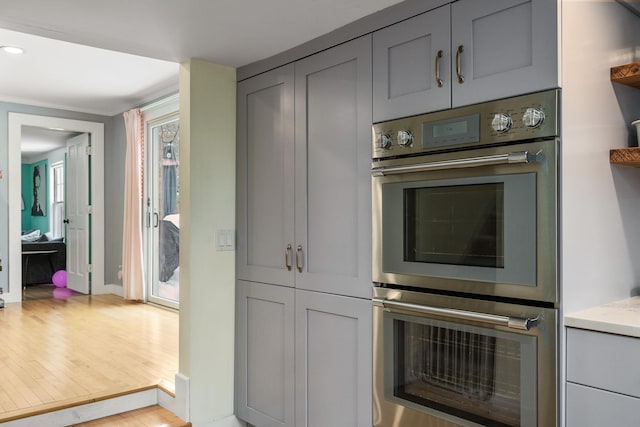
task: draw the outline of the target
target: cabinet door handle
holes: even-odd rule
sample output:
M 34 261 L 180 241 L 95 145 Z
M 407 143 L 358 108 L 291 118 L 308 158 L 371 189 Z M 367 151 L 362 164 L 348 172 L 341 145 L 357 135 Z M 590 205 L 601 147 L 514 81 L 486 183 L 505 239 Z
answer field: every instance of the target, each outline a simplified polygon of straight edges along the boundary
M 296 251 L 296 266 L 299 272 L 301 273 L 303 272 L 302 257 L 303 257 L 302 246 L 300 245 L 298 245 Z
M 440 76 L 440 65 L 441 59 L 443 55 L 443 51 L 442 50 L 438 50 L 435 60 L 435 76 L 438 87 L 442 87 L 443 85 L 443 81 L 441 77 Z
M 458 83 L 460 84 L 464 83 L 464 77 L 461 73 L 461 53 L 462 53 L 464 49 L 463 45 L 459 45 L 457 49 L 456 56 L 456 72 L 458 79 Z
M 285 250 L 285 266 L 288 271 L 291 271 L 292 269 L 292 265 L 290 261 L 291 254 L 292 250 L 292 245 L 290 244 L 288 244 Z

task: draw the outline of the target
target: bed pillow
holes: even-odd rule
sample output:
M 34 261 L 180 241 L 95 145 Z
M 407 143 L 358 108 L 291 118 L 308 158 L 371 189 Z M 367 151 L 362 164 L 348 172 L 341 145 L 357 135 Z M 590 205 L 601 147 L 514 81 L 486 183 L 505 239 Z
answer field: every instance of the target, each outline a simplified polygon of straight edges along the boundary
M 39 240 L 41 236 L 41 234 L 40 230 L 35 230 L 27 234 L 22 235 L 21 238 L 22 241 L 30 242 L 34 242 Z

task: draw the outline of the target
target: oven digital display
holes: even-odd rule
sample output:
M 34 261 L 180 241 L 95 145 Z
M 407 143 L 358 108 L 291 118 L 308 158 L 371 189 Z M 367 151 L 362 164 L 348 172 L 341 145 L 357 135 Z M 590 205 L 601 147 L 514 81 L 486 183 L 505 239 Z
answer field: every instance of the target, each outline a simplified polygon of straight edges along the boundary
M 430 121 L 422 123 L 422 147 L 425 149 L 438 149 L 453 146 L 480 142 L 480 114 L 473 114 L 465 116 L 442 120 Z
M 458 121 L 441 124 L 434 124 L 432 128 L 432 136 L 435 138 L 447 137 L 448 136 L 464 134 L 468 132 L 468 124 L 466 120 L 462 121 Z

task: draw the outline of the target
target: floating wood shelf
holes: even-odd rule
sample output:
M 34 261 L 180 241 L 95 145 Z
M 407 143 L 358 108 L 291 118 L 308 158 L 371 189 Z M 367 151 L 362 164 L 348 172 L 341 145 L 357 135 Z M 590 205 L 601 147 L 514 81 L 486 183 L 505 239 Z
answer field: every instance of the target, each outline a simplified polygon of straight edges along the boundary
M 633 148 L 611 149 L 610 152 L 610 163 L 615 164 L 626 165 L 640 168 L 640 147 L 631 147 Z
M 640 89 L 640 62 L 636 62 L 624 65 L 610 68 L 610 77 L 611 81 L 631 86 Z

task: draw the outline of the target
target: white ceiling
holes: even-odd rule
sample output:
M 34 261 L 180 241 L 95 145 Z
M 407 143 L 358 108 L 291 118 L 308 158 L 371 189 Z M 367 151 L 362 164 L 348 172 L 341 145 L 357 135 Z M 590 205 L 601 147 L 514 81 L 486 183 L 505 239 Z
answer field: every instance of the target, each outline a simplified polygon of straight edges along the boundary
M 169 93 L 177 91 L 178 63 L 195 58 L 235 67 L 248 64 L 296 46 L 402 0 L 218 0 L 0 0 L 0 45 L 19 45 L 27 51 L 24 55 L 16 56 L 0 53 L 0 100 L 108 115 L 114 115 Z
M 22 163 L 31 163 L 39 160 L 38 155 L 58 149 L 66 146 L 67 140 L 72 137 L 78 135 L 78 132 L 69 131 L 60 129 L 60 130 L 36 127 L 32 126 L 23 126 L 21 130 L 21 149 Z

